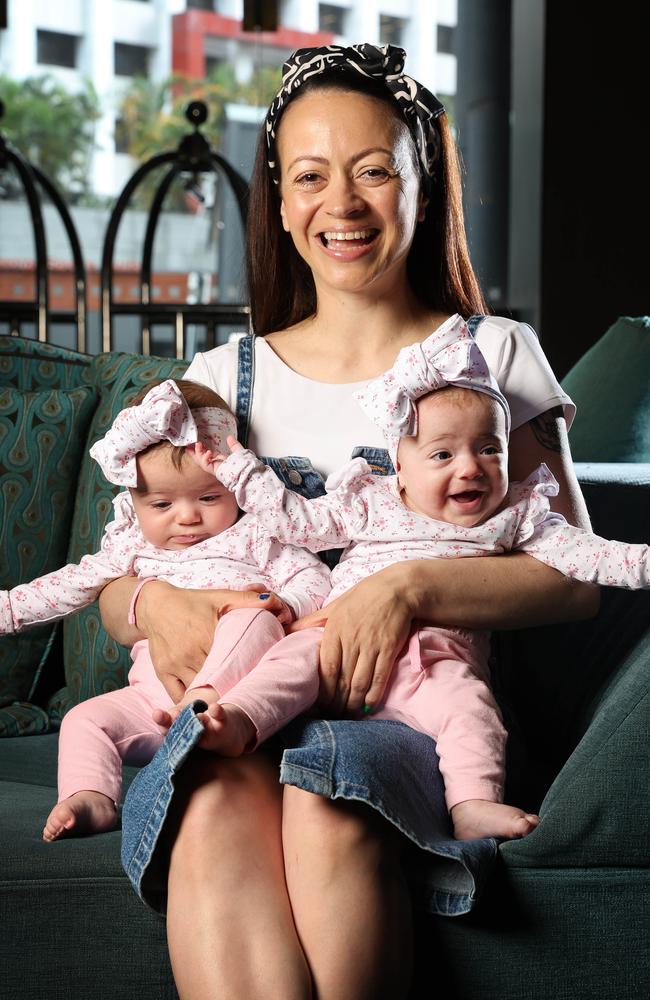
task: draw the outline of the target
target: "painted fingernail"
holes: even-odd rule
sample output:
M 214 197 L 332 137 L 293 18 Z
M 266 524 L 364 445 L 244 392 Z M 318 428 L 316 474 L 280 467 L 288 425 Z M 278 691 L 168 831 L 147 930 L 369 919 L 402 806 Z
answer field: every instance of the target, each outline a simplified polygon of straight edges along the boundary
M 259 599 L 262 600 L 268 600 L 270 597 L 270 593 L 263 593 L 259 595 Z
M 365 704 L 362 709 L 363 714 L 371 714 L 373 710 L 373 706 L 369 704 Z

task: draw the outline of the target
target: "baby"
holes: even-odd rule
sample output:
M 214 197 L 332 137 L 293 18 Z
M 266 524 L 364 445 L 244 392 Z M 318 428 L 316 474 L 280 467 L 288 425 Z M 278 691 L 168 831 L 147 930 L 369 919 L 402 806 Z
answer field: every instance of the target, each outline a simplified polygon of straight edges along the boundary
M 276 538 L 314 551 L 346 545 L 338 567 L 334 568 L 328 604 L 366 576 L 396 562 L 413 559 L 446 558 L 524 551 L 576 579 L 632 588 L 650 587 L 649 546 L 610 542 L 568 525 L 562 516 L 550 511 L 548 497 L 556 495 L 559 487 L 546 466 L 540 466 L 524 483 L 507 484 L 509 409 L 464 321 L 454 316 L 423 343 L 402 350 L 393 369 L 357 395 L 361 406 L 384 431 L 397 476 L 375 477 L 363 459 L 355 459 L 327 481 L 328 495 L 309 501 L 285 489 L 274 473 L 230 438 L 232 453 L 226 458 L 196 446 L 195 459 L 236 495 L 240 507 L 255 515 Z M 375 717 L 401 720 L 435 739 L 455 836 L 461 840 L 485 836 L 520 837 L 534 830 L 539 818 L 503 803 L 505 731 L 489 683 L 487 634 L 463 629 L 417 625 L 396 660 L 382 705 L 365 706 Z M 312 641 L 318 644 L 321 630 L 311 629 Z M 294 715 L 306 707 L 305 701 L 294 706 Z
M 273 711 L 258 719 L 258 693 L 246 697 L 246 675 L 272 646 L 291 654 L 312 676 L 318 676 L 318 651 L 307 649 L 301 636 L 284 636 L 283 624 L 319 608 L 330 589 L 329 571 L 314 554 L 275 541 L 254 517 L 241 516 L 234 496 L 189 458 L 186 447 L 199 441 L 221 452 L 228 434 L 235 434 L 236 420 L 216 392 L 194 383 L 168 380 L 148 390 L 137 403 L 119 413 L 105 437 L 90 449 L 109 482 L 128 488 L 114 499 L 115 519 L 107 525 L 99 552 L 41 578 L 0 593 L 0 634 L 10 633 L 75 612 L 95 600 L 106 582 L 130 573 L 142 578 L 130 605 L 129 619 L 134 624 L 138 591 L 150 580 L 164 580 L 177 586 L 259 591 L 260 607 L 232 609 L 219 620 L 209 656 L 181 702 L 175 707 L 155 672 L 146 640 L 134 644 L 128 688 L 106 693 L 77 705 L 66 715 L 61 728 L 58 783 L 59 799 L 44 825 L 43 838 L 49 842 L 67 834 L 99 831 L 115 827 L 120 796 L 122 761 L 142 765 L 150 760 L 164 739 L 165 732 L 155 720 L 177 712 L 189 702 L 204 701 L 202 746 L 227 754 L 242 754 L 257 731 L 263 739 L 276 729 Z M 304 686 L 302 677 L 284 672 L 282 685 L 269 681 L 281 725 L 295 700 L 292 685 Z M 257 691 L 264 686 L 264 667 L 257 675 Z

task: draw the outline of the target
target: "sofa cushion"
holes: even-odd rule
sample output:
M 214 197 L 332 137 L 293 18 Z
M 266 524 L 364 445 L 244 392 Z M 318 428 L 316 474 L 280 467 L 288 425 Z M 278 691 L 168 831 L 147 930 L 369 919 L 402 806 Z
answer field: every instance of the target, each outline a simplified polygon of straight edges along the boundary
M 619 665 L 636 655 L 649 657 L 648 622 L 650 618 L 650 591 L 629 592 L 618 588 L 602 588 L 600 611 L 595 619 L 494 633 L 493 644 L 497 654 L 493 668 L 493 686 L 504 711 L 510 733 L 506 799 L 536 812 L 549 786 L 586 731 L 598 703 L 612 682 Z M 596 534 L 632 543 L 650 542 L 650 464 L 584 464 L 575 465 Z
M 562 386 L 576 403 L 577 412 L 569 434 L 574 460 L 582 462 L 650 462 L 650 317 L 621 317 L 576 364 L 563 379 Z
M 38 1000 L 106 998 L 126 1000 L 177 1000 L 166 947 L 165 921 L 140 903 L 120 865 L 120 830 L 46 843 L 40 837 L 44 822 L 56 800 L 57 734 L 6 740 L 0 745 L 0 813 L 3 822 L 0 837 L 0 993 L 4 1000 Z M 135 773 L 132 768 L 124 768 L 125 788 Z
M 91 376 L 89 367 L 90 359 L 88 355 L 28 338 L 7 336 L 0 336 L 0 384 L 13 386 L 23 390 L 37 390 L 49 387 L 58 389 L 73 388 L 91 383 Z
M 78 562 L 85 554 L 98 551 L 105 523 L 112 511 L 112 500 L 118 490 L 105 479 L 98 465 L 89 457 L 88 450 L 92 444 L 106 433 L 118 412 L 128 404 L 142 387 L 153 380 L 182 377 L 188 365 L 186 361 L 113 352 L 99 355 L 92 359 L 90 367 L 93 384 L 100 398 L 85 445 L 84 458 L 78 473 L 78 489 L 67 558 L 68 562 Z M 54 715 L 64 714 L 69 707 L 87 698 L 124 686 L 130 662 L 128 652 L 116 644 L 102 628 L 97 603 L 64 621 L 64 669 L 67 688 L 52 707 Z
M 92 386 L 64 389 L 23 390 L 12 385 L 0 386 L 0 588 L 7 589 L 51 571 L 65 563 L 74 503 L 74 488 L 82 459 L 87 431 L 96 406 L 97 394 Z M 54 635 L 55 626 L 47 624 L 14 636 L 3 636 L 0 640 L 0 707 L 29 701 Z M 40 731 L 42 714 L 16 711 L 4 718 L 4 734 L 13 734 L 17 731 Z M 3 731 L 3 720 L 0 716 L 0 735 Z

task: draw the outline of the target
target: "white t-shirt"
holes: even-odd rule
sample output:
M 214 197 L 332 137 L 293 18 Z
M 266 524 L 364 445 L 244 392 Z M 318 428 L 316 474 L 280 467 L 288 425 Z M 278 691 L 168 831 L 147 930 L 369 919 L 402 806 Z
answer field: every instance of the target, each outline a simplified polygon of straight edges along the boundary
M 248 446 L 260 456 L 269 457 L 291 456 L 308 458 L 314 467 L 325 478 L 349 460 L 355 447 L 385 448 L 385 442 L 381 432 L 362 411 L 352 394 L 367 382 L 335 384 L 316 381 L 296 373 L 279 358 L 263 337 L 257 337 L 255 343 L 255 376 Z M 575 407 L 556 379 L 533 331 L 528 325 L 499 317 L 486 317 L 477 328 L 476 341 L 510 406 L 513 429 L 555 406 L 562 404 L 568 427 L 573 419 Z M 222 345 L 206 353 L 196 355 L 184 376 L 214 389 L 235 412 L 236 404 L 238 347 L 236 342 Z

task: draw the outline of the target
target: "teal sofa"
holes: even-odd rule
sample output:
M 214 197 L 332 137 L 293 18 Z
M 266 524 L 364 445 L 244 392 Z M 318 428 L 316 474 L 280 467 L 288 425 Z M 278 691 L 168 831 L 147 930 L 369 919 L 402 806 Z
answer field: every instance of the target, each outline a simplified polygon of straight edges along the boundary
M 495 635 L 494 682 L 510 727 L 508 799 L 542 814 L 541 826 L 526 840 L 501 844 L 493 872 L 473 913 L 461 918 L 416 917 L 416 1000 L 623 1000 L 650 995 L 647 942 L 650 929 L 648 695 L 650 680 L 650 593 L 605 592 L 599 617 L 591 622 Z M 140 904 L 120 868 L 120 831 L 46 845 L 41 839 L 42 824 L 56 798 L 57 725 L 68 706 L 124 683 L 129 657 L 104 634 L 95 605 L 61 625 L 0 642 L 0 997 L 4 1000 L 169 1000 L 176 997 L 167 955 L 164 921 Z M 0 588 L 33 576 L 96 549 L 114 492 L 87 457 L 88 448 L 141 385 L 153 378 L 183 375 L 185 362 L 114 353 L 90 357 L 18 338 L 0 337 Z M 650 464 L 579 466 L 579 474 L 597 531 L 633 541 L 649 541 Z

